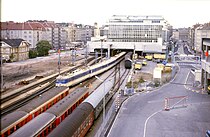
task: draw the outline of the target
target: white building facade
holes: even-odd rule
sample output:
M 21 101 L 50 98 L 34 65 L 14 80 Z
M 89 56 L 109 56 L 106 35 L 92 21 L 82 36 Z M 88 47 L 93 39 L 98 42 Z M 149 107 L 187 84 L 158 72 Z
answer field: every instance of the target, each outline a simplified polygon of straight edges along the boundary
M 157 42 L 158 40 L 158 38 L 162 38 L 163 41 L 167 41 L 168 28 L 167 30 L 167 28 L 169 25 L 165 19 L 161 16 L 133 16 L 119 15 L 115 15 L 110 18 L 109 22 L 108 41 L 117 42 Z

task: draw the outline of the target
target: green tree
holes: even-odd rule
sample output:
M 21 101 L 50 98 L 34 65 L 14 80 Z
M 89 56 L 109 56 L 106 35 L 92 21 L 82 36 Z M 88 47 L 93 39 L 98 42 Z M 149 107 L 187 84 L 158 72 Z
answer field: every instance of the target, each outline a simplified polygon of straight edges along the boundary
M 47 41 L 45 40 L 41 40 L 43 41 L 39 41 L 36 45 L 36 49 L 37 49 L 38 56 L 46 56 L 50 53 L 47 52 L 52 48 L 51 44 Z
M 13 53 L 10 55 L 10 59 L 9 62 L 13 62 L 15 57 Z
M 29 58 L 36 58 L 37 56 L 37 51 L 35 50 L 29 50 Z

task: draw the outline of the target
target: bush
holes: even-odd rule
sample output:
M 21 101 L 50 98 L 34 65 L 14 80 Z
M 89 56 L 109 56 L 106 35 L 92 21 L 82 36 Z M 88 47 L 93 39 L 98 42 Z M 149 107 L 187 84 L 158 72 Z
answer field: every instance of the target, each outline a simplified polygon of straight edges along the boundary
M 29 53 L 29 58 L 36 58 L 37 56 L 37 51 L 35 50 L 30 50 Z
M 142 76 L 141 78 L 140 76 L 139 83 L 141 83 L 145 82 L 145 81 Z

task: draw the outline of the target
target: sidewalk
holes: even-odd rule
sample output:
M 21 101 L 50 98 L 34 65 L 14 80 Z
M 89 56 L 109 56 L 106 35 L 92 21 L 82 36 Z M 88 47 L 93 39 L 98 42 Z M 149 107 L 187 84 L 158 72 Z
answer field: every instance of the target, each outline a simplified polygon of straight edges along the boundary
M 199 84 L 197 87 L 194 83 L 194 75 L 190 72 L 186 82 L 185 88 L 194 92 L 201 94 L 208 94 L 206 90 L 204 90 L 204 88 Z

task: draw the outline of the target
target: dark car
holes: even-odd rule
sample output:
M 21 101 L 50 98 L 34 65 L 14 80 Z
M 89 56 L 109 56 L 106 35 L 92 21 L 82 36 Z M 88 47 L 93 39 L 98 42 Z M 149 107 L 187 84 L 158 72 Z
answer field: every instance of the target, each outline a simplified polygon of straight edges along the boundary
M 206 137 L 210 137 L 210 130 L 207 130 L 206 133 Z

